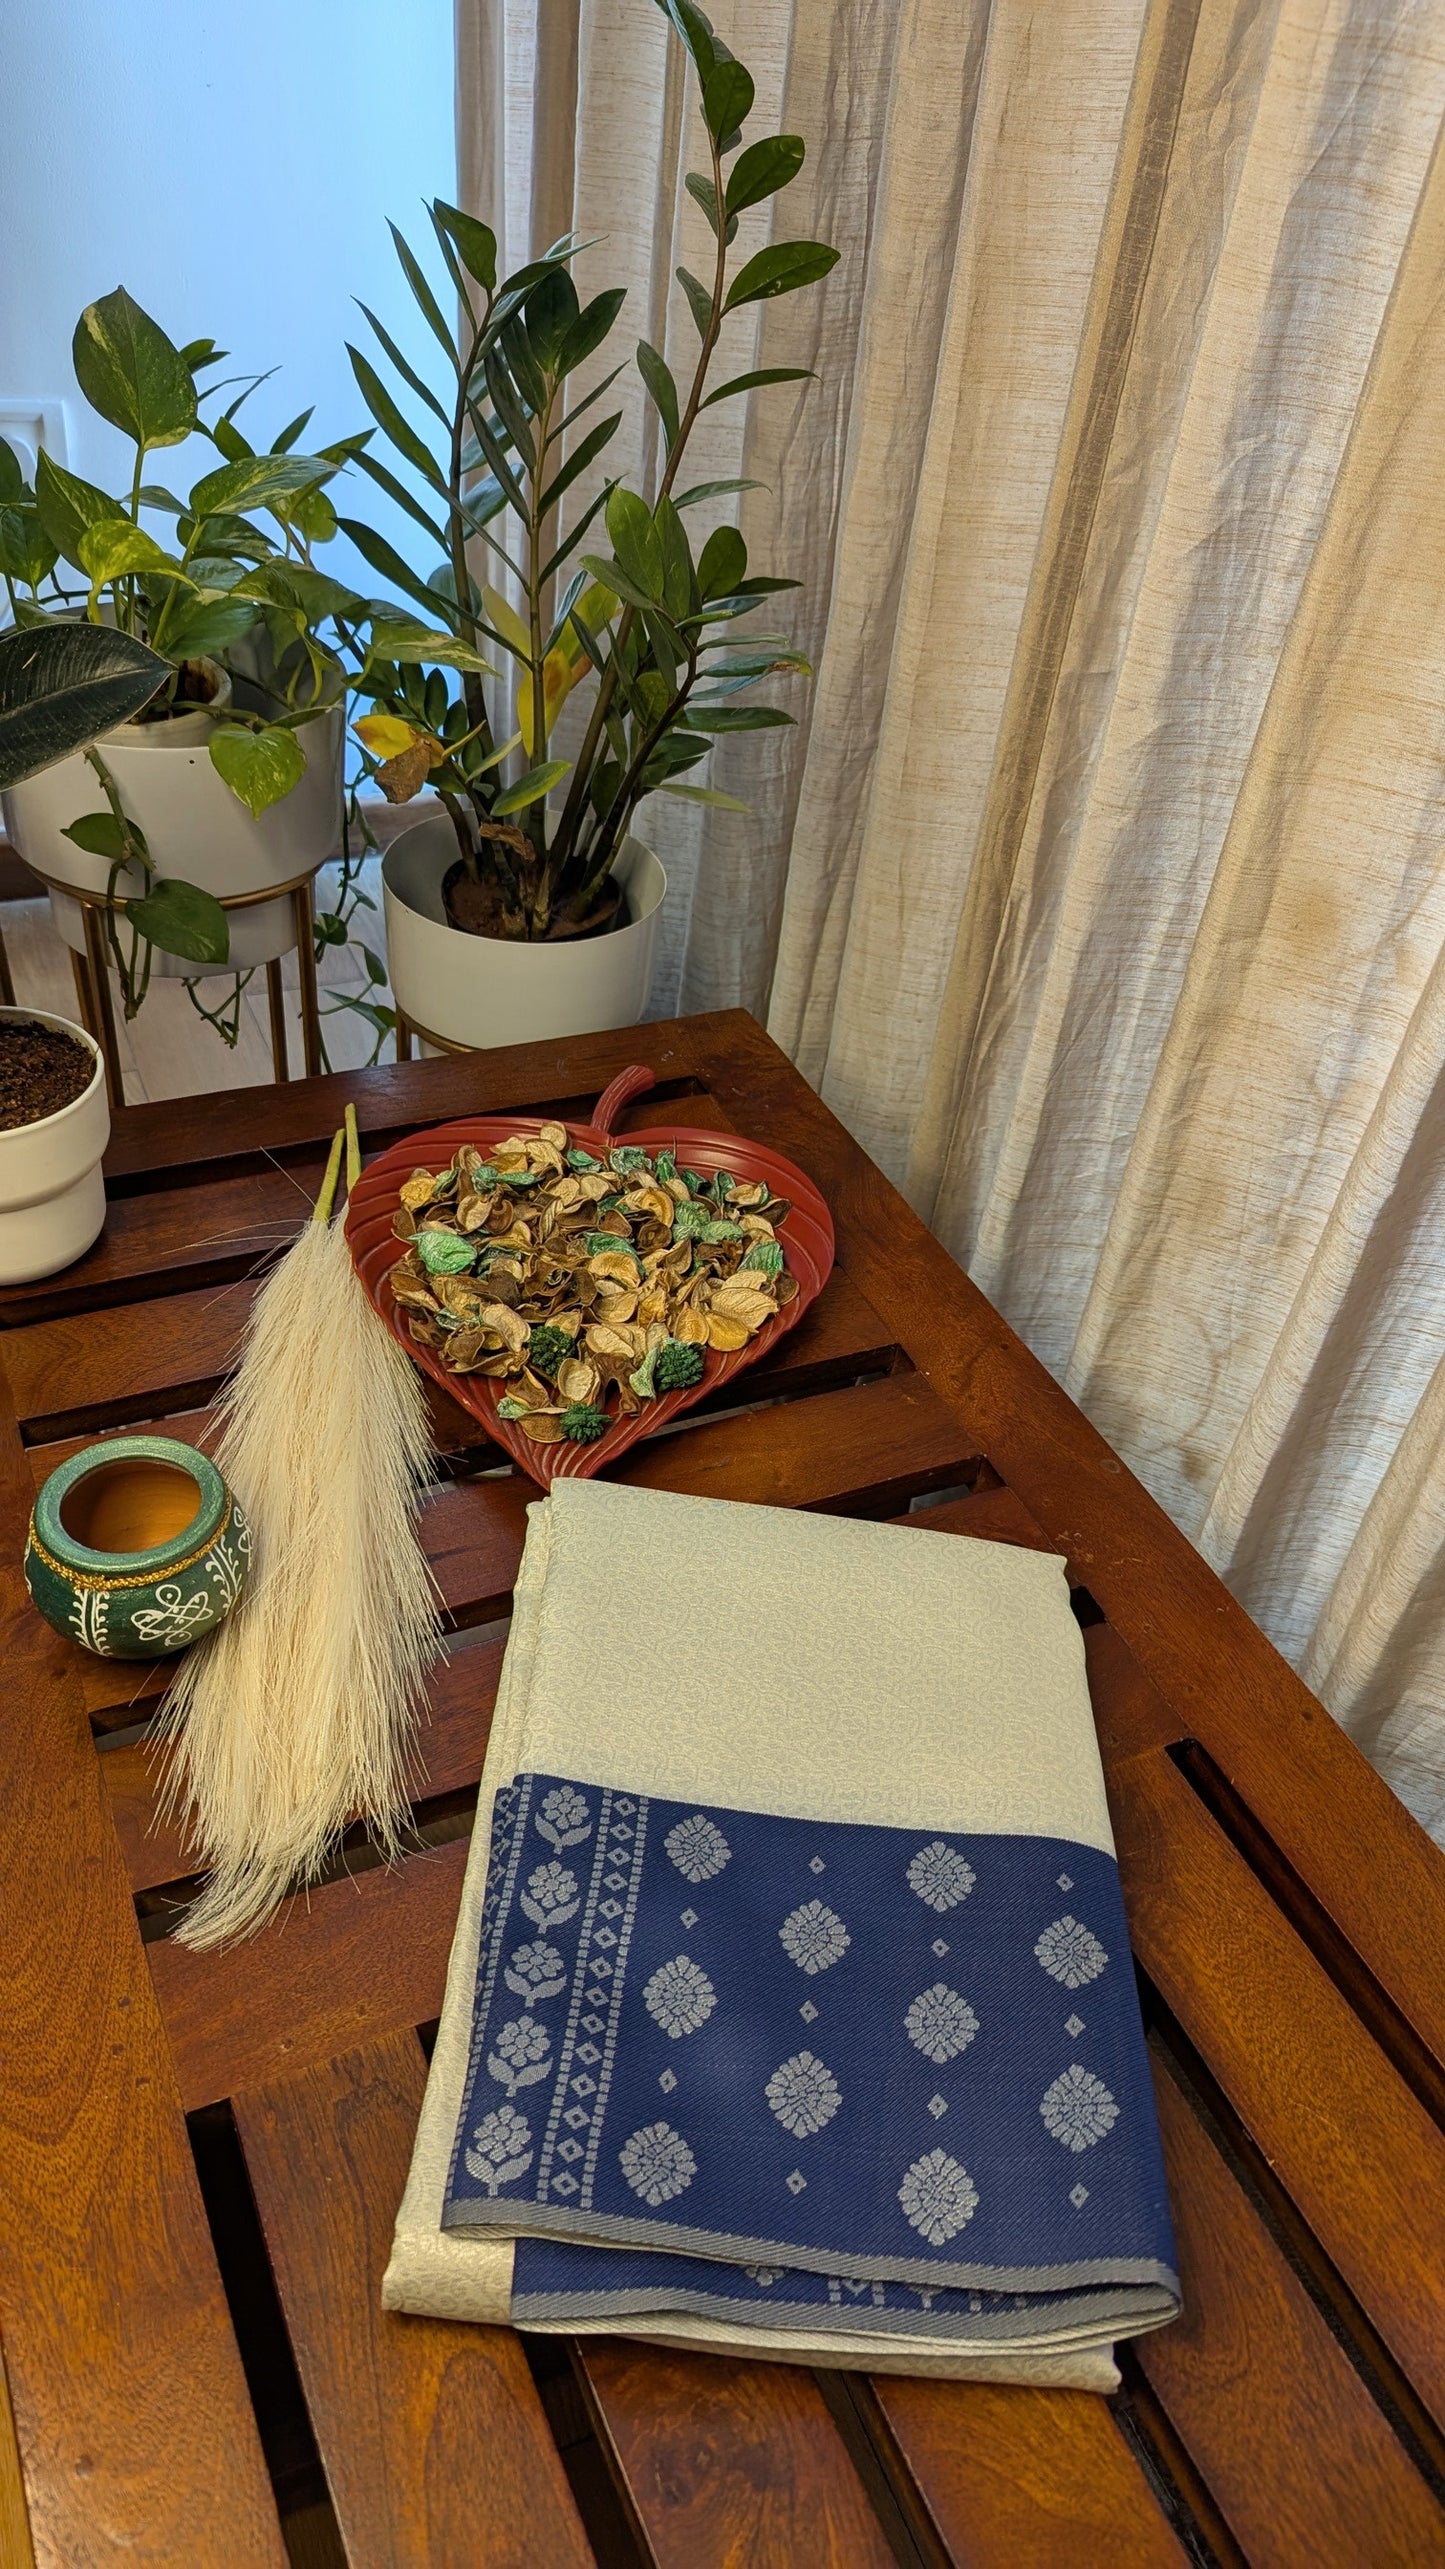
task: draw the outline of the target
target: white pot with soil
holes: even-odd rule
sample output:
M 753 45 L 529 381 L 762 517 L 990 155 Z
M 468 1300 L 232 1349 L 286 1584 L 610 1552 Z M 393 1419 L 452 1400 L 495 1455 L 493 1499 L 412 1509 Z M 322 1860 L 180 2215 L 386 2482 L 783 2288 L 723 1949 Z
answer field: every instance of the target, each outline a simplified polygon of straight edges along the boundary
M 101 1160 L 109 1138 L 110 1120 L 102 1058 L 92 1038 L 69 1020 L 38 1008 L 0 1007 L 0 1286 L 28 1282 L 58 1272 L 84 1254 L 101 1232 L 106 1206 Z
M 224 900 L 292 882 L 338 851 L 345 708 L 340 703 L 301 727 L 297 735 L 306 758 L 306 773 L 282 799 L 254 817 L 213 767 L 208 748 L 216 717 L 210 709 L 191 710 L 165 720 L 127 722 L 96 743 L 118 789 L 123 807 L 144 833 L 158 876 L 180 878 Z M 2 798 L 6 830 L 27 863 L 48 883 L 53 923 L 76 952 L 84 952 L 83 910 L 67 888 L 104 895 L 110 870 L 106 860 L 77 848 L 62 832 L 78 818 L 106 807 L 101 782 L 84 756 L 77 753 L 10 789 Z M 230 966 L 241 971 L 277 958 L 295 943 L 295 921 L 290 898 L 253 902 L 229 915 Z M 196 977 L 197 965 L 156 950 L 154 969 L 172 977 Z M 146 890 L 137 867 L 123 869 L 115 887 L 122 898 L 136 897 Z
M 382 863 L 389 971 L 396 1006 L 421 1039 L 475 1050 L 634 1024 L 644 1013 L 651 985 L 667 877 L 657 856 L 635 837 L 626 838 L 612 868 L 626 898 L 626 922 L 595 935 L 533 943 L 465 932 L 450 924 L 443 896 L 443 882 L 458 860 L 457 840 L 445 813 L 431 815 L 397 837 Z

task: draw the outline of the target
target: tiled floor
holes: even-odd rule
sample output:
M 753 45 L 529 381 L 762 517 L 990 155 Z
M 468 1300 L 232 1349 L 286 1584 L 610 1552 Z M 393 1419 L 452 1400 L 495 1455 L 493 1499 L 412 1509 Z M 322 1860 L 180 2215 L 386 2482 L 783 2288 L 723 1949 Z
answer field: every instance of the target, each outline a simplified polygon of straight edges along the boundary
M 265 975 L 258 970 L 243 997 L 238 1041 L 232 1049 L 196 1013 L 181 982 L 153 979 L 142 1009 L 128 1027 L 121 1016 L 118 993 L 112 981 L 128 1104 L 271 1082 L 273 1075 Z M 51 923 L 48 899 L 0 903 L 0 927 L 11 964 L 17 1000 L 76 1018 L 79 1012 L 68 950 Z M 336 991 L 367 991 L 367 973 L 356 945 L 326 951 L 319 967 L 323 1034 L 329 1068 L 346 1070 L 370 1060 L 375 1039 L 372 1027 L 350 1011 L 333 1005 Z M 385 959 L 385 932 L 376 861 L 365 869 L 362 888 L 377 905 L 353 920 L 353 935 Z M 292 1076 L 301 1076 L 302 1052 L 294 954 L 284 959 L 283 970 L 290 998 L 288 1040 Z M 317 909 L 326 909 L 335 897 L 333 869 L 325 869 L 317 884 Z M 202 997 L 214 1007 L 226 996 L 227 979 L 220 977 L 202 985 Z M 388 989 L 368 994 L 389 1004 Z M 394 1048 L 388 1036 L 383 1055 L 390 1060 Z

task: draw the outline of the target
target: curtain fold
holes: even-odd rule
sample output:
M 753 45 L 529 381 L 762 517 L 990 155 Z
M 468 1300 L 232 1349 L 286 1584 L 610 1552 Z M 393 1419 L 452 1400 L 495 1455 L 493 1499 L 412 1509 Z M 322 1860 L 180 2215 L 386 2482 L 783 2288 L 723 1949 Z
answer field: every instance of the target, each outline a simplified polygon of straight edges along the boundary
M 679 884 L 656 1006 L 751 1005 L 1445 1843 L 1445 1365 L 1438 1280 L 1445 1240 L 1445 899 L 1440 783 L 1445 754 L 1445 171 L 1445 0 L 802 0 L 713 0 L 713 18 L 759 80 L 759 115 L 808 138 L 786 225 L 841 247 L 824 287 L 741 315 L 737 364 L 807 364 L 818 379 L 711 412 L 695 475 L 759 485 L 730 500 L 758 567 L 804 576 L 790 621 L 817 674 L 788 696 L 798 727 L 723 743 L 715 780 L 753 806 L 749 818 L 650 805 L 645 823 Z M 630 286 L 630 330 L 682 357 L 692 328 L 672 272 L 700 255 L 680 58 L 649 0 L 458 0 L 460 169 L 479 211 L 505 201 L 512 256 L 571 222 L 609 237 L 592 261 Z M 637 389 L 614 451 L 644 490 L 657 466 Z

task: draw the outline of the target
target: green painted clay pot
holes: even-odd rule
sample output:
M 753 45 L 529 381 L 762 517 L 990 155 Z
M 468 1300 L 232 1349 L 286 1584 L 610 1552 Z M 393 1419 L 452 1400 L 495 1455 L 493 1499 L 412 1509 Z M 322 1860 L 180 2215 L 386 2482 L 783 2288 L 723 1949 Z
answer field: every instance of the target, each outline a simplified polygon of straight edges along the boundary
M 217 1627 L 238 1601 L 247 1583 L 252 1543 L 250 1528 L 213 1461 L 184 1443 L 156 1435 L 109 1438 L 72 1456 L 49 1475 L 38 1495 L 30 1523 L 24 1567 L 31 1599 L 54 1628 L 99 1656 L 146 1659 L 178 1651 Z

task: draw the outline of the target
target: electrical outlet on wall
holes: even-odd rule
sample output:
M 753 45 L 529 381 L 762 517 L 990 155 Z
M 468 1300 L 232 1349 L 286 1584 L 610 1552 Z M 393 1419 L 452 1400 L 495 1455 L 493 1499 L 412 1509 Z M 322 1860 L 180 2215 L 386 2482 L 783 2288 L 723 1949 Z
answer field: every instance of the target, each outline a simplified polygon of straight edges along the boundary
M 17 454 L 26 482 L 33 486 L 37 454 L 42 447 L 57 463 L 66 464 L 67 454 L 65 403 L 60 398 L 0 396 L 0 434 Z

